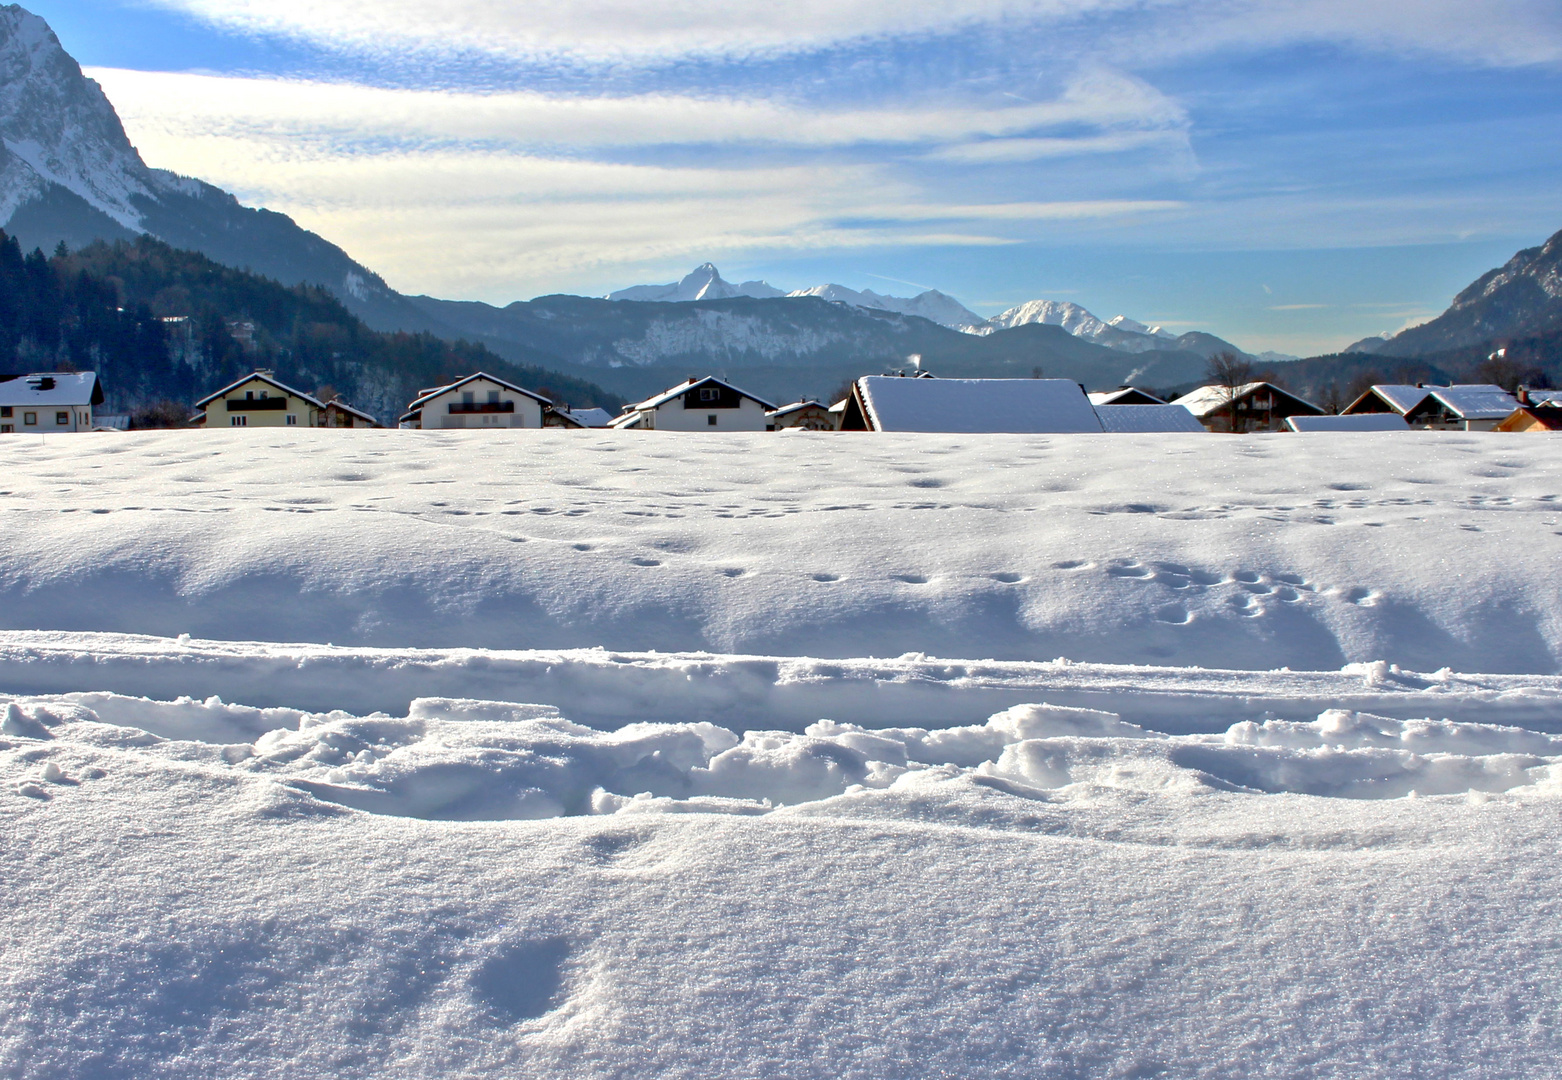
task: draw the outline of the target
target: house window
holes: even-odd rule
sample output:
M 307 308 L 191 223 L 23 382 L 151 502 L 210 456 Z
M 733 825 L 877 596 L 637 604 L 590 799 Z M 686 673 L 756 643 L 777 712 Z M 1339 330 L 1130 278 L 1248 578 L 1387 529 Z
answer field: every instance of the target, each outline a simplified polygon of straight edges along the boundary
M 292 426 L 296 426 L 297 420 L 296 414 L 289 413 L 286 417 L 286 424 Z
M 9 433 L 14 433 L 14 424 L 0 424 L 0 434 Z
M 56 426 L 69 426 L 70 422 L 70 413 L 67 411 L 56 411 Z
M 24 425 L 33 426 L 37 425 L 37 416 L 36 412 L 24 412 L 23 419 Z
M 462 403 L 466 405 L 472 405 L 475 400 L 474 392 L 467 391 L 462 393 Z
M 718 422 L 717 416 L 713 414 L 708 416 L 708 426 L 717 426 Z
M 261 400 L 268 400 L 270 394 L 265 390 L 261 390 L 259 395 Z
M 249 390 L 245 392 L 245 396 L 246 400 L 254 400 L 254 390 Z
M 716 387 L 704 387 L 700 389 L 699 400 L 702 402 L 714 402 L 720 400 L 720 390 Z
M 499 404 L 500 399 L 499 390 L 488 391 L 487 400 L 489 404 Z
M 247 415 L 241 415 L 230 416 L 230 426 L 247 426 Z
M 0 417 L 6 418 L 8 419 L 13 417 L 13 406 L 0 407 Z

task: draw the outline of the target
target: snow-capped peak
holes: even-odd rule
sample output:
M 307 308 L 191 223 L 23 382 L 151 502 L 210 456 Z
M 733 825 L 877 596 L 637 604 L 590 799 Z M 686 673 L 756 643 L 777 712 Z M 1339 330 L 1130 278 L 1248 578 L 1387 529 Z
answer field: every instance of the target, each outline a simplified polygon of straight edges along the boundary
M 0 162 L 0 221 L 7 221 L 20 204 L 41 194 L 49 183 L 65 188 L 125 227 L 135 230 L 141 227 L 141 216 L 131 197 L 151 194 L 154 178 L 129 141 L 114 110 L 96 82 L 86 78 L 43 19 L 14 5 L 0 8 L 0 138 L 5 150 Z
M 879 294 L 871 290 L 858 291 L 836 284 L 826 284 L 790 292 L 789 297 L 816 296 L 833 302 L 844 303 L 859 307 L 888 311 L 925 318 L 940 325 L 966 332 L 979 332 L 985 321 L 952 298 L 937 290 L 928 290 L 913 297 L 903 298 Z
M 754 280 L 735 285 L 723 279 L 717 267 L 712 263 L 706 262 L 677 282 L 661 285 L 647 285 L 635 286 L 607 294 L 606 299 L 648 302 L 686 302 L 698 300 L 716 300 L 740 297 L 771 298 L 782 296 L 782 291 L 762 281 Z
M 1159 326 L 1150 326 L 1123 315 L 1117 315 L 1107 321 L 1107 325 L 1126 332 L 1140 334 L 1168 339 L 1175 339 L 1176 335 Z

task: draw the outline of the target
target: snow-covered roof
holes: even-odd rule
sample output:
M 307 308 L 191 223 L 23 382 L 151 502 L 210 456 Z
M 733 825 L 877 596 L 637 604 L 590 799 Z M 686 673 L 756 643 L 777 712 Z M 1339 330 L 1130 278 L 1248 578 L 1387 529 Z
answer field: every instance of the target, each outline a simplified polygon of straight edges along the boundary
M 83 406 L 102 402 L 95 371 L 69 373 L 33 373 L 0 381 L 0 405 L 19 407 Z
M 1455 415 L 1464 420 L 1501 419 L 1511 414 L 1518 406 L 1517 400 L 1499 386 L 1488 384 L 1465 384 L 1446 387 L 1428 387 L 1430 395 Z
M 1093 406 L 1103 430 L 1108 433 L 1207 432 L 1202 423 L 1180 404 L 1144 405 L 1120 405 L 1105 404 Z
M 539 394 L 483 372 L 478 372 L 443 386 L 423 390 L 417 398 L 408 405 L 408 415 L 418 410 L 429 400 L 443 394 L 457 389 L 476 380 L 484 379 L 505 389 L 531 398 L 545 405 L 552 404 L 549 399 Z
M 826 406 L 816 400 L 810 399 L 796 402 L 775 409 L 766 414 L 772 417 L 785 416 L 809 408 L 816 408 L 828 411 Z
M 611 425 L 613 417 L 606 409 L 594 408 L 567 410 L 555 410 L 564 414 L 584 428 L 605 428 Z
M 1194 415 L 1201 418 L 1208 416 L 1226 405 L 1233 397 L 1239 400 L 1262 389 L 1315 408 L 1311 403 L 1271 383 L 1258 381 L 1242 385 L 1235 390 L 1234 395 L 1226 386 L 1214 385 L 1202 386 L 1176 399 L 1176 404 L 1184 406 Z
M 609 427 L 616 430 L 627 430 L 640 427 L 644 419 L 643 414 L 637 411 L 629 411 L 616 418 L 610 423 Z
M 929 379 L 870 376 L 858 379 L 857 386 L 873 428 L 882 431 L 962 433 L 1098 433 L 1103 429 L 1085 394 L 1075 382 L 1062 379 Z
M 1539 406 L 1562 407 L 1562 389 L 1533 389 L 1528 391 L 1529 403 L 1533 406 Z
M 274 378 L 262 372 L 254 372 L 239 379 L 195 403 L 197 409 L 202 409 L 211 402 L 220 399 L 230 392 L 252 381 L 260 381 L 287 394 L 301 399 L 318 408 L 324 408 L 325 404 L 310 395 L 281 383 Z
M 690 390 L 707 385 L 718 385 L 728 389 L 759 404 L 768 412 L 776 410 L 775 405 L 714 376 L 702 378 L 692 378 L 653 397 L 627 407 L 630 411 L 642 411 L 654 409 L 675 399 Z
M 1096 406 L 1117 404 L 1124 398 L 1137 395 L 1151 398 L 1157 403 L 1164 403 L 1163 399 L 1138 388 L 1129 386 L 1110 391 L 1089 393 L 1088 397 L 1092 405 Z
M 1407 413 L 1423 402 L 1429 392 L 1429 388 L 1406 384 L 1374 384 L 1362 397 L 1373 395 L 1385 402 L 1399 414 Z M 1354 407 L 1354 403 L 1348 409 Z
M 1398 412 L 1371 413 L 1313 416 L 1300 415 L 1288 417 L 1286 422 L 1293 432 L 1358 432 L 1381 431 L 1408 431 L 1410 426 Z

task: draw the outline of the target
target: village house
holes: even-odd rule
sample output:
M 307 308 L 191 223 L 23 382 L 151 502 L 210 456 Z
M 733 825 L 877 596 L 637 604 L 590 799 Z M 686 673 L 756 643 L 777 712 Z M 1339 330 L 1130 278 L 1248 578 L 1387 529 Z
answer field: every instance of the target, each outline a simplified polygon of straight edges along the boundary
M 1376 414 L 1388 413 L 1404 416 L 1421 404 L 1430 392 L 1425 386 L 1404 384 L 1377 384 L 1372 386 L 1342 410 L 1340 415 Z
M 577 429 L 602 429 L 612 425 L 613 417 L 607 410 L 595 407 L 586 409 L 570 409 L 554 406 L 545 411 L 544 426 Z
M 836 431 L 837 427 L 837 415 L 822 403 L 815 400 L 803 400 L 779 408 L 767 414 L 768 428 L 774 430 Z
M 1562 432 L 1562 390 L 1527 390 L 1521 387 L 1516 395 L 1519 404 L 1517 409 L 1497 425 L 1494 430 L 1501 432 Z
M 948 433 L 1101 433 L 1102 425 L 1080 385 L 1064 379 L 947 379 L 868 375 L 855 381 L 843 415 L 841 431 L 866 431 Z
M 67 373 L 37 373 L 15 376 L 0 376 L 0 434 L 78 432 L 91 431 L 93 427 L 93 409 L 105 400 L 96 372 L 71 372 Z
M 400 427 L 413 429 L 512 428 L 543 428 L 545 411 L 552 406 L 546 397 L 480 372 L 443 386 L 422 390 L 399 420 Z
M 1444 387 L 1428 387 L 1427 397 L 1404 416 L 1411 425 L 1437 430 L 1492 431 L 1519 407 L 1517 399 L 1499 386 L 1488 384 L 1463 384 Z
M 203 428 L 277 426 L 316 427 L 326 406 L 313 396 L 278 382 L 268 370 L 259 370 L 196 402 L 197 413 L 190 418 L 191 424 Z
M 382 427 L 378 420 L 369 414 L 353 407 L 339 397 L 326 402 L 319 418 L 320 426 L 331 428 L 378 428 Z
M 713 431 L 761 432 L 770 428 L 767 414 L 776 410 L 776 406 L 715 377 L 691 379 L 642 402 L 628 406 L 612 425 L 616 430 Z
M 1322 408 L 1269 382 L 1252 382 L 1238 387 L 1215 385 L 1202 386 L 1176 399 L 1176 403 L 1185 407 L 1211 432 L 1267 432 L 1287 430 L 1286 419 L 1294 415 L 1325 415 Z

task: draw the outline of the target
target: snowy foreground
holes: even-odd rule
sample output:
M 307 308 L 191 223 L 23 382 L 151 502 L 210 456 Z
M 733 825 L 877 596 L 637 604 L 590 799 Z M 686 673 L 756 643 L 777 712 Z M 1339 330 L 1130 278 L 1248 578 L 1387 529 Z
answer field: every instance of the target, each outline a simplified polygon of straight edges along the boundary
M 721 1077 L 1551 1077 L 1562 1054 L 1562 591 L 1554 581 L 1562 529 L 1562 449 L 1547 439 L 1485 435 L 995 438 L 259 432 L 26 439 L 0 443 L 0 780 L 7 949 L 0 953 L 0 1074 L 19 1077 L 402 1076 Z

